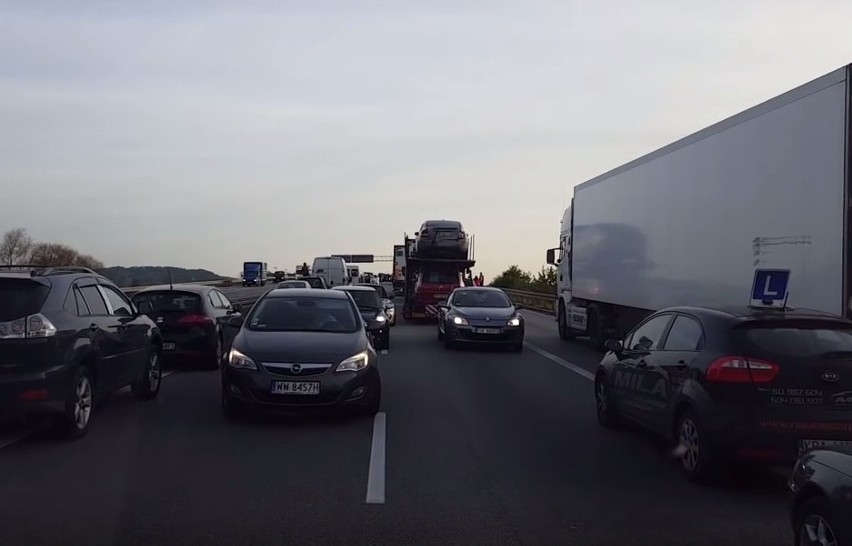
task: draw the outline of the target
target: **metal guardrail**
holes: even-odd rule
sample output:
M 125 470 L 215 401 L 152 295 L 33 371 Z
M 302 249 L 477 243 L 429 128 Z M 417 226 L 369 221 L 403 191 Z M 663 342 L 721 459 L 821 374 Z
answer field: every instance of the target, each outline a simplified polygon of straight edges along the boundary
M 557 309 L 557 298 L 555 294 L 551 295 L 542 293 L 508 289 L 502 289 L 509 297 L 514 304 L 522 305 L 530 309 L 540 311 L 551 314 L 555 317 Z

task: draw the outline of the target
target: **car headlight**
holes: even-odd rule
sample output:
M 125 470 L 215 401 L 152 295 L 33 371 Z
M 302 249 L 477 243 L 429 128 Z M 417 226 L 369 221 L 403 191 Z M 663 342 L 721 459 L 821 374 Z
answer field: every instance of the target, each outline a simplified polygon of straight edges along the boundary
M 257 366 L 253 360 L 236 349 L 231 349 L 228 358 L 228 363 L 232 368 L 242 369 L 257 370 Z
M 335 371 L 337 372 L 346 371 L 359 371 L 365 369 L 369 363 L 369 355 L 367 351 L 363 351 L 345 359 L 339 363 Z
M 386 321 L 386 319 L 384 316 L 380 315 L 378 316 L 376 316 L 375 319 L 377 322 L 382 323 Z
M 468 321 L 464 318 L 459 316 L 454 316 L 452 320 L 455 325 L 468 325 Z
M 514 317 L 508 320 L 508 326 L 513 326 L 515 327 L 520 326 L 521 321 L 520 317 Z

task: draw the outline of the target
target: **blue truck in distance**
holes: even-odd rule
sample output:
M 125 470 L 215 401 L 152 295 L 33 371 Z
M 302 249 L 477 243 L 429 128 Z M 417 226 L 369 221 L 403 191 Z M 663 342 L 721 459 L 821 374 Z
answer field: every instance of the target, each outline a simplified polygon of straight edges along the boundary
M 251 261 L 243 263 L 243 275 L 242 286 L 265 286 L 267 279 L 267 263 L 256 261 Z

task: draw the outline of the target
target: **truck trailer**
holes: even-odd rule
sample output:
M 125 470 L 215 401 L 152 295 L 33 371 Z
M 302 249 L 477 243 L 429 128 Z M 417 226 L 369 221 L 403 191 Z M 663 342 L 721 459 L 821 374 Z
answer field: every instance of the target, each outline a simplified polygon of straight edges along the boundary
M 590 180 L 576 186 L 569 208 L 564 211 L 558 247 L 547 251 L 547 262 L 558 267 L 556 320 L 563 340 L 587 335 L 596 347 L 603 347 L 607 339 L 627 332 L 653 311 L 676 305 L 720 307 L 750 304 L 756 270 L 788 272 L 788 307 L 815 309 L 851 318 L 852 240 L 850 210 L 852 203 L 852 121 L 850 115 L 852 65 L 848 65 Z
M 434 258 L 417 256 L 413 239 L 405 235 L 403 248 L 405 265 L 403 295 L 403 316 L 406 320 L 419 319 L 435 319 L 438 314 L 438 304 L 446 301 L 454 289 L 463 285 L 463 273 L 472 268 L 475 264 L 473 243 L 469 246 L 466 257 L 452 258 Z

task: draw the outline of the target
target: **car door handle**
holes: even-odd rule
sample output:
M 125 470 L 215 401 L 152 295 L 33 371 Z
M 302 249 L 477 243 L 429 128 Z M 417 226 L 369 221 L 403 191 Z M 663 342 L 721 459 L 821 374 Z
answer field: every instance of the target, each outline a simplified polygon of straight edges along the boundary
M 98 328 L 97 324 L 93 323 L 91 325 L 90 323 L 89 329 L 90 331 L 95 332 L 99 329 Z
M 682 359 L 677 361 L 677 366 L 679 367 L 683 367 L 687 366 L 687 362 L 684 360 Z

